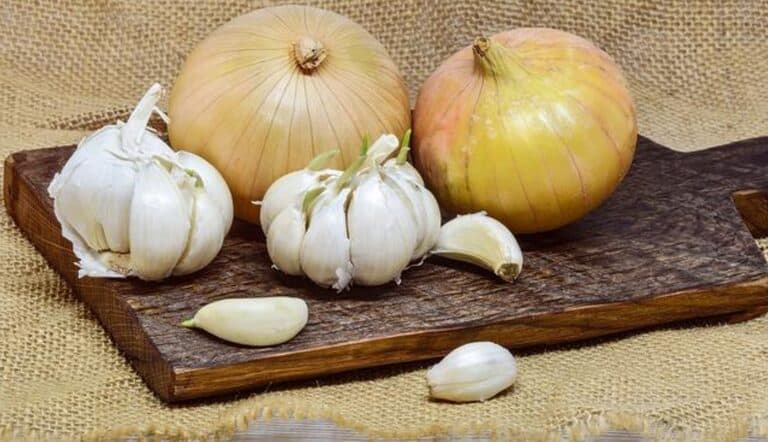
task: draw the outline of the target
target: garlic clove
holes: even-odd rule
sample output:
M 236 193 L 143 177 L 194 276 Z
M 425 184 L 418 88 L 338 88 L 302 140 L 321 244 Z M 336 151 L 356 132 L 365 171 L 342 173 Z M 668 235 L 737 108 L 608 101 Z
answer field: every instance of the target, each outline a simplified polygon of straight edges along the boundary
M 323 287 L 331 287 L 340 292 L 348 286 L 351 281 L 353 268 L 350 259 L 350 242 L 347 236 L 347 224 L 345 211 L 350 194 L 350 188 L 344 188 L 336 194 L 331 188 L 318 197 L 314 204 L 309 217 L 309 225 L 301 247 L 300 259 L 303 272 L 314 282 Z
M 209 162 L 198 156 L 192 153 L 184 151 L 178 151 L 177 156 L 178 162 L 184 167 L 192 170 L 199 175 L 203 182 L 205 192 L 209 194 L 222 216 L 225 228 L 225 234 L 229 231 L 233 220 L 233 202 L 230 190 L 221 174 Z
M 294 206 L 284 208 L 271 222 L 271 227 L 266 235 L 267 251 L 270 258 L 274 266 L 279 270 L 287 274 L 296 276 L 303 275 L 300 258 L 300 254 L 306 231 L 306 218 L 302 210 Z
M 508 388 L 514 383 L 517 373 L 516 361 L 511 353 L 507 349 L 492 342 L 474 342 L 458 347 L 452 351 L 436 365 L 429 369 L 426 376 L 431 396 L 434 398 L 457 402 L 483 401 L 492 397 Z
M 228 228 L 227 221 L 220 212 L 220 203 L 214 200 L 207 190 L 202 188 L 196 188 L 194 194 L 190 233 L 185 251 L 173 270 L 173 275 L 186 275 L 201 269 L 209 264 L 218 254 L 223 244 Z
M 351 261 L 354 269 L 354 281 L 361 285 L 380 285 L 393 280 L 399 281 L 399 276 L 410 260 L 416 245 L 417 234 L 416 227 L 411 221 L 408 207 L 401 197 L 392 189 L 383 182 L 377 170 L 370 170 L 360 177 L 351 199 L 347 213 L 347 223 L 349 232 Z
M 280 344 L 293 338 L 304 328 L 308 319 L 308 306 L 302 299 L 289 297 L 266 297 L 264 298 L 240 298 L 226 299 L 210 303 L 200 309 L 193 318 L 182 323 L 186 327 L 200 328 L 224 340 L 239 344 L 253 346 L 268 346 Z
M 91 158 L 80 161 L 77 167 L 69 170 L 65 178 L 63 174 L 53 202 L 58 214 L 65 214 L 69 225 L 79 234 L 87 246 L 97 251 L 110 249 L 110 245 L 115 245 L 121 251 L 127 251 L 127 218 L 119 218 L 119 215 L 126 215 L 126 209 L 130 207 L 135 173 L 129 163 L 112 158 L 105 160 L 98 158 Z M 115 214 L 110 215 L 106 210 L 115 210 Z M 128 186 L 128 190 L 117 186 Z M 105 222 L 109 231 L 105 233 Z M 109 207 L 100 207 L 106 203 Z
M 330 169 L 322 169 L 323 165 L 331 158 L 338 154 L 338 150 L 324 152 L 318 155 L 303 169 L 284 175 L 271 184 L 260 203 L 260 224 L 265 235 L 267 235 L 271 224 L 275 217 L 285 208 L 292 205 L 300 205 L 304 195 L 307 191 L 323 183 L 328 179 L 332 179 L 341 175 L 341 171 Z
M 310 189 L 315 187 L 321 183 L 321 181 L 329 177 L 337 176 L 341 172 L 333 170 L 313 171 L 303 169 L 283 176 L 274 182 L 267 190 L 261 202 L 260 215 L 260 222 L 263 233 L 267 234 L 274 219 L 283 209 L 290 206 L 300 204 L 304 194 Z
M 425 225 L 426 234 L 421 244 L 413 255 L 420 258 L 428 253 L 437 243 L 440 234 L 442 218 L 439 205 L 435 197 L 429 190 L 424 187 L 419 187 L 419 195 L 422 200 L 422 204 L 425 209 L 426 220 Z
M 108 185 L 104 187 L 95 187 L 95 193 L 92 197 L 95 203 L 95 218 L 101 224 L 108 250 L 118 253 L 128 253 L 130 245 L 129 240 L 129 224 L 130 210 L 133 194 L 133 186 L 136 175 L 135 168 L 128 166 L 123 162 L 105 168 L 111 177 Z
M 461 215 L 446 223 L 441 227 L 437 243 L 431 254 L 474 264 L 492 271 L 506 281 L 514 281 L 521 271 L 523 266 L 523 255 L 514 235 L 501 223 L 482 212 L 466 215 Z
M 413 223 L 416 225 L 417 231 L 416 247 L 411 256 L 412 261 L 423 257 L 436 243 L 440 230 L 441 217 L 439 206 L 433 195 L 428 190 L 409 178 L 407 174 L 403 174 L 395 168 L 381 170 L 385 177 L 385 181 L 395 190 L 406 203 Z
M 129 232 L 130 238 L 131 269 L 133 274 L 145 280 L 158 280 L 170 276 L 186 248 L 191 226 L 190 219 L 192 206 L 191 196 L 184 195 L 167 170 L 153 160 L 140 165 L 135 182 L 131 207 Z

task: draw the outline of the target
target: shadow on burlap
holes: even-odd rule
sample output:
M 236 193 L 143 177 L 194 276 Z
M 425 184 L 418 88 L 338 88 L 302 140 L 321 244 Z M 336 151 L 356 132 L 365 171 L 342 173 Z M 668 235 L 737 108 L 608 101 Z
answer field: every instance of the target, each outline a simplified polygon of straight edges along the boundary
M 129 366 L 91 315 L 1 210 L 0 227 L 0 437 L 60 439 L 141 434 L 201 436 L 231 432 L 257 416 L 321 417 L 376 435 L 409 437 L 425 434 L 482 433 L 539 440 L 564 434 L 579 437 L 612 427 L 639 430 L 653 436 L 725 440 L 751 433 L 768 434 L 768 316 L 738 325 L 697 327 L 649 332 L 589 345 L 527 354 L 520 358 L 520 378 L 513 391 L 484 404 L 450 405 L 428 401 L 423 365 L 369 370 L 220 401 L 170 407 L 156 399 Z M 693 150 L 768 133 L 768 27 L 768 7 L 757 2 L 716 1 L 680 2 L 637 0 L 593 2 L 569 1 L 504 2 L 498 1 L 338 1 L 318 2 L 361 23 L 383 42 L 404 72 L 414 98 L 419 84 L 441 60 L 476 36 L 523 25 L 544 25 L 568 30 L 593 39 L 623 66 L 638 104 L 641 134 L 679 150 Z M 90 130 L 124 115 L 153 80 L 169 86 L 188 51 L 211 30 L 235 15 L 260 5 L 247 2 L 178 2 L 166 1 L 30 3 L 20 0 L 0 2 L 0 154 L 4 157 L 15 150 L 74 143 Z

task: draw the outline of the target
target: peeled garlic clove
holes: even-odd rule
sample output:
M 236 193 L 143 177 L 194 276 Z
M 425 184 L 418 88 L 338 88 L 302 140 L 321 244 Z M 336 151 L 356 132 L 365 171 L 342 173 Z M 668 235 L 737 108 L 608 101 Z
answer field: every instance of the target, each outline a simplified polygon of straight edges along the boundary
M 153 160 L 140 165 L 136 179 L 131 207 L 129 232 L 130 236 L 131 269 L 133 274 L 145 280 L 158 280 L 170 276 L 185 250 L 190 229 L 191 193 L 188 198 L 181 191 L 167 170 Z
M 205 189 L 198 188 L 194 193 L 193 207 L 190 232 L 186 248 L 181 258 L 172 271 L 174 275 L 186 275 L 201 269 L 209 264 L 218 254 L 221 249 L 228 227 L 226 220 L 219 211 L 219 205 Z
M 516 363 L 514 357 L 507 349 L 492 342 L 473 342 L 459 347 L 450 352 L 447 356 L 436 365 L 429 369 L 426 376 L 432 398 L 458 402 L 483 401 L 492 397 L 508 388 L 514 383 L 517 373 Z
M 399 283 L 399 276 L 408 264 L 416 246 L 417 228 L 411 221 L 408 207 L 397 192 L 384 183 L 377 170 L 371 170 L 362 177 L 352 196 L 347 213 L 347 222 L 350 240 L 351 259 L 354 270 L 354 281 L 361 285 L 380 285 L 393 280 Z
M 209 194 L 221 214 L 225 228 L 225 233 L 229 231 L 233 220 L 233 202 L 230 190 L 223 177 L 209 162 L 198 156 L 192 153 L 180 150 L 177 154 L 177 158 L 180 164 L 184 167 L 192 170 L 199 175 L 202 180 L 205 192 Z
M 268 346 L 280 344 L 293 338 L 301 331 L 308 321 L 308 307 L 302 299 L 289 297 L 267 297 L 263 298 L 239 298 L 227 299 L 213 302 L 201 308 L 192 319 L 183 322 L 182 326 L 200 328 L 224 340 L 239 344 L 253 346 Z
M 300 258 L 300 254 L 306 231 L 306 218 L 302 210 L 295 206 L 291 206 L 283 209 L 273 220 L 270 228 L 266 235 L 267 250 L 270 258 L 274 266 L 279 270 L 287 274 L 296 276 L 303 275 Z
M 520 248 L 512 233 L 500 222 L 488 216 L 483 212 L 466 215 L 461 215 L 446 223 L 441 228 L 437 243 L 431 254 L 445 257 L 474 264 L 492 271 L 506 281 L 514 281 L 521 271 L 523 264 L 523 256 Z
M 340 291 L 348 286 L 352 278 L 352 264 L 350 260 L 350 242 L 347 236 L 347 224 L 345 212 L 350 192 L 350 188 L 345 188 L 335 194 L 331 188 L 327 197 L 320 196 L 314 205 L 310 216 L 309 225 L 301 249 L 301 269 L 315 283 L 323 287 L 331 287 Z

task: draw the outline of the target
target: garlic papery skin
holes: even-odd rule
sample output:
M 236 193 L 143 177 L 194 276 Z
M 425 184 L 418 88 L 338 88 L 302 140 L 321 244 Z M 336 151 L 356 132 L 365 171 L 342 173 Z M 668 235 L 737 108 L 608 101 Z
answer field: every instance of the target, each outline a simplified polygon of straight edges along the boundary
M 431 397 L 454 402 L 466 402 L 485 401 L 512 386 L 517 376 L 517 368 L 515 358 L 506 348 L 492 342 L 483 341 L 465 344 L 453 350 L 437 364 L 427 371 L 426 377 Z
M 228 188 L 220 174 L 202 158 L 183 152 L 175 153 L 146 126 L 163 89 L 157 84 L 150 88 L 131 114 L 127 122 L 107 126 L 84 138 L 60 172 L 56 174 L 47 190 L 54 201 L 54 213 L 62 228 L 62 235 L 72 243 L 73 251 L 78 259 L 79 276 L 122 278 L 128 276 L 136 276 L 145 280 L 158 280 L 174 274 L 187 274 L 203 268 L 217 255 L 232 221 L 232 199 Z
M 233 298 L 216 301 L 206 305 L 196 312 L 193 318 L 182 322 L 182 326 L 202 329 L 213 335 L 230 342 L 250 346 L 270 346 L 283 343 L 295 337 L 306 325 L 308 318 L 308 308 L 306 302 L 299 298 L 287 297 L 265 297 L 263 298 Z
M 461 215 L 446 223 L 441 227 L 437 243 L 431 254 L 474 264 L 487 269 L 493 272 L 505 281 L 514 281 L 523 269 L 523 257 L 522 252 L 513 234 L 501 223 L 482 212 L 472 214 Z

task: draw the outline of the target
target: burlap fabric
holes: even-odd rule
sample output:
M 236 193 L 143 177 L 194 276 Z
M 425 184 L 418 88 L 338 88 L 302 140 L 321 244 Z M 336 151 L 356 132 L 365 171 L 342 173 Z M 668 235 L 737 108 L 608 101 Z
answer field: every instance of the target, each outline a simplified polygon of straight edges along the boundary
M 645 333 L 582 347 L 522 355 L 519 382 L 512 392 L 483 404 L 455 405 L 428 402 L 423 365 L 373 370 L 271 390 L 224 401 L 182 406 L 164 406 L 141 382 L 89 312 L 0 211 L 0 437 L 60 439 L 158 434 L 202 437 L 230 432 L 257 416 L 323 417 L 377 435 L 409 437 L 424 434 L 491 432 L 496 435 L 532 439 L 555 438 L 564 433 L 576 437 L 611 427 L 638 429 L 659 437 L 694 437 L 717 440 L 732 439 L 747 433 L 768 434 L 768 317 L 736 325 L 699 327 Z M 572 31 L 595 40 L 623 66 L 638 104 L 641 133 L 672 148 L 691 150 L 768 133 L 768 29 L 768 5 L 762 2 L 728 1 L 679 2 L 642 0 L 588 2 L 576 1 L 338 1 L 321 2 L 323 6 L 347 15 L 367 28 L 385 44 L 403 71 L 414 95 L 423 79 L 445 57 L 475 36 L 523 25 L 544 25 Z M 213 28 L 237 14 L 261 6 L 252 2 L 113 1 L 29 2 L 22 0 L 0 1 L 0 156 L 22 149 L 73 143 L 90 130 L 123 115 L 152 81 L 170 85 L 186 53 Z

